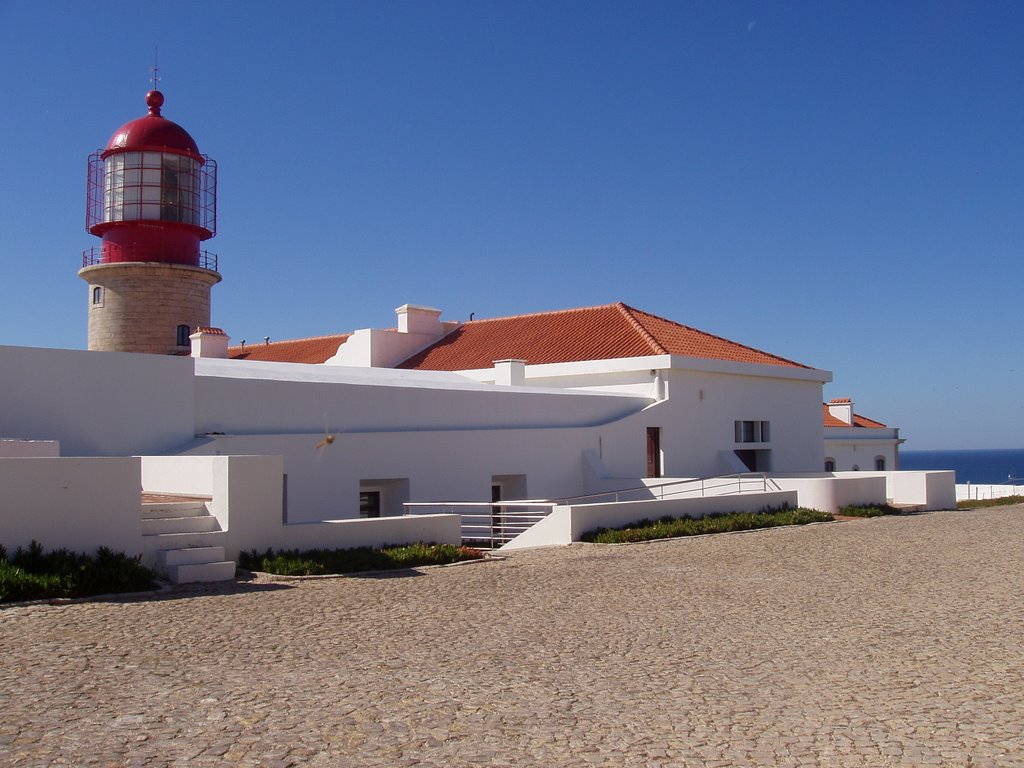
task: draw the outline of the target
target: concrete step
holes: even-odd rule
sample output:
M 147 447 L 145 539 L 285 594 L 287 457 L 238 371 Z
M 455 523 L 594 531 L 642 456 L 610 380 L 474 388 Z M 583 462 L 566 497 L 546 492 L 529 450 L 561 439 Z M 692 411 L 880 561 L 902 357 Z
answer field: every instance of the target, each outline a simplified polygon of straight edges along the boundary
M 151 535 L 209 532 L 220 530 L 218 521 L 216 517 L 208 516 L 195 516 L 166 518 L 142 519 L 142 535 Z
M 227 539 L 227 532 L 220 530 L 213 531 L 154 534 L 155 542 L 154 551 L 167 550 L 174 550 L 223 546 Z
M 157 552 L 157 562 L 165 570 L 179 565 L 192 564 L 199 564 L 225 561 L 225 551 L 223 546 L 201 546 L 175 549 L 161 550 Z
M 202 516 L 210 514 L 204 501 L 191 501 L 189 502 L 173 502 L 143 503 L 141 515 L 143 519 L 177 518 L 193 516 Z
M 224 561 L 220 562 L 194 563 L 181 564 L 168 567 L 167 572 L 170 579 L 175 583 L 207 582 L 232 580 L 235 576 L 236 566 L 233 561 Z

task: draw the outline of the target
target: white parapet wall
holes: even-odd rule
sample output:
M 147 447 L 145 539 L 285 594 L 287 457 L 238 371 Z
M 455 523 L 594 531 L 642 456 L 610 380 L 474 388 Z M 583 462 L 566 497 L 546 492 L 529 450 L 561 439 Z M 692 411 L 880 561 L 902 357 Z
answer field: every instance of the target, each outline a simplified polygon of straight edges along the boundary
M 772 474 L 771 479 L 778 487 L 796 489 L 799 493 L 799 505 L 837 514 L 843 506 L 893 503 L 897 505 L 918 507 L 924 511 L 955 509 L 955 474 L 951 471 L 850 471 L 809 475 Z
M 60 446 L 58 441 L 50 440 L 6 439 L 0 439 L 0 458 L 16 458 L 47 457 L 51 458 L 60 456 Z
M 204 456 L 142 457 L 143 489 L 151 492 L 207 495 L 213 497 L 207 507 L 217 519 L 224 534 L 218 537 L 229 559 L 236 559 L 239 552 L 247 550 L 376 547 L 386 544 L 404 544 L 419 541 L 454 544 L 461 543 L 461 518 L 457 515 L 400 516 L 365 519 L 307 521 L 300 523 L 288 523 L 284 487 L 283 460 L 281 456 Z
M 160 536 L 142 536 L 141 491 L 210 496 L 209 509 L 218 519 L 222 531 L 216 534 L 216 544 L 224 546 L 227 557 L 234 560 L 241 550 L 336 548 L 412 543 L 418 541 L 460 544 L 461 517 L 450 514 L 288 524 L 283 519 L 281 456 L 206 456 L 202 457 L 38 457 L 0 458 L 0 543 L 10 551 L 37 541 L 47 550 L 62 548 L 90 554 L 102 546 L 131 555 L 141 555 L 145 565 L 154 565 L 157 550 L 169 546 Z
M 546 518 L 501 548 L 505 550 L 567 544 L 580 540 L 583 533 L 594 529 L 619 527 L 647 519 L 657 519 L 664 516 L 700 518 L 708 515 L 735 512 L 756 512 L 767 508 L 796 507 L 797 495 L 796 491 L 774 491 L 776 492 L 742 494 L 699 498 L 629 501 L 594 504 L 562 505 L 555 507 Z
M 0 458 L 0 543 L 11 550 L 19 546 L 26 547 L 35 539 L 47 550 L 65 547 L 74 551 L 91 553 L 101 546 L 135 555 L 144 553 L 140 508 L 140 459 L 128 457 L 88 457 L 66 458 L 43 457 L 39 458 Z
M 850 473 L 823 473 L 816 475 L 783 475 L 773 474 L 771 479 L 780 489 L 797 491 L 799 506 L 837 514 L 842 507 L 852 505 L 885 504 L 887 499 L 887 487 L 886 478 L 881 474 L 852 472 Z
M 1024 495 L 1024 485 L 1016 484 L 975 484 L 968 483 L 955 485 L 956 500 L 978 500 L 1000 498 L 1011 496 Z

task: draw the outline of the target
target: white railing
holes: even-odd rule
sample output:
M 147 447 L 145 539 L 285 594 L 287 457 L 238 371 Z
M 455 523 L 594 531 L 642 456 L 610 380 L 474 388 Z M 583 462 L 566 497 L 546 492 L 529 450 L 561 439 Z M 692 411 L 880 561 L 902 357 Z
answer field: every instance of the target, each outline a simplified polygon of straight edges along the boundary
M 453 501 L 404 503 L 405 514 L 425 514 L 436 513 L 459 514 L 462 519 L 462 538 L 464 544 L 482 548 L 495 549 L 507 543 L 549 515 L 554 506 L 596 503 L 695 497 L 777 491 L 782 489 L 765 473 L 744 473 L 740 474 L 689 479 L 549 500 L 504 500 L 496 502 L 463 502 Z
M 723 476 L 714 476 L 675 481 L 652 485 L 645 485 L 616 490 L 563 498 L 557 500 L 559 504 L 586 503 L 599 503 L 599 500 L 623 501 L 649 499 L 661 499 L 687 497 L 701 497 L 709 495 L 722 495 L 738 493 L 768 492 L 781 490 L 775 481 L 768 477 L 767 473 L 743 473 Z
M 462 519 L 462 538 L 463 544 L 484 549 L 495 549 L 509 542 L 541 520 L 548 516 L 556 504 L 555 502 L 528 500 L 505 500 L 498 502 L 407 502 L 403 504 L 406 514 L 459 514 Z

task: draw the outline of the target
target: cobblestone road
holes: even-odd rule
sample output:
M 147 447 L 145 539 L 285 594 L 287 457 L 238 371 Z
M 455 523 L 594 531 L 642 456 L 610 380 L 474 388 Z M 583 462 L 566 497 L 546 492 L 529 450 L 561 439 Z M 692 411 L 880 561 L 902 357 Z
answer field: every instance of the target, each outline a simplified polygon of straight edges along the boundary
M 0 608 L 0 765 L 301 766 L 1023 766 L 1024 758 L 1024 506 L 994 511 L 950 512 L 618 547 L 587 545 L 519 553 L 504 561 L 436 569 L 400 577 L 327 579 L 288 584 L 250 584 L 143 600 Z

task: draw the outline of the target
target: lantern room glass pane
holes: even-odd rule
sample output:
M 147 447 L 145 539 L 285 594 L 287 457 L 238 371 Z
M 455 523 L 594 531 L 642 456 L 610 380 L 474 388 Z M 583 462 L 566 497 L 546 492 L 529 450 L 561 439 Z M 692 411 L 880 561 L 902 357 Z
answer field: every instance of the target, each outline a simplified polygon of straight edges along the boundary
M 172 221 L 204 226 L 202 165 L 191 157 L 171 153 L 151 152 L 127 152 L 104 159 L 103 204 L 103 221 L 118 221 L 138 219 Z

